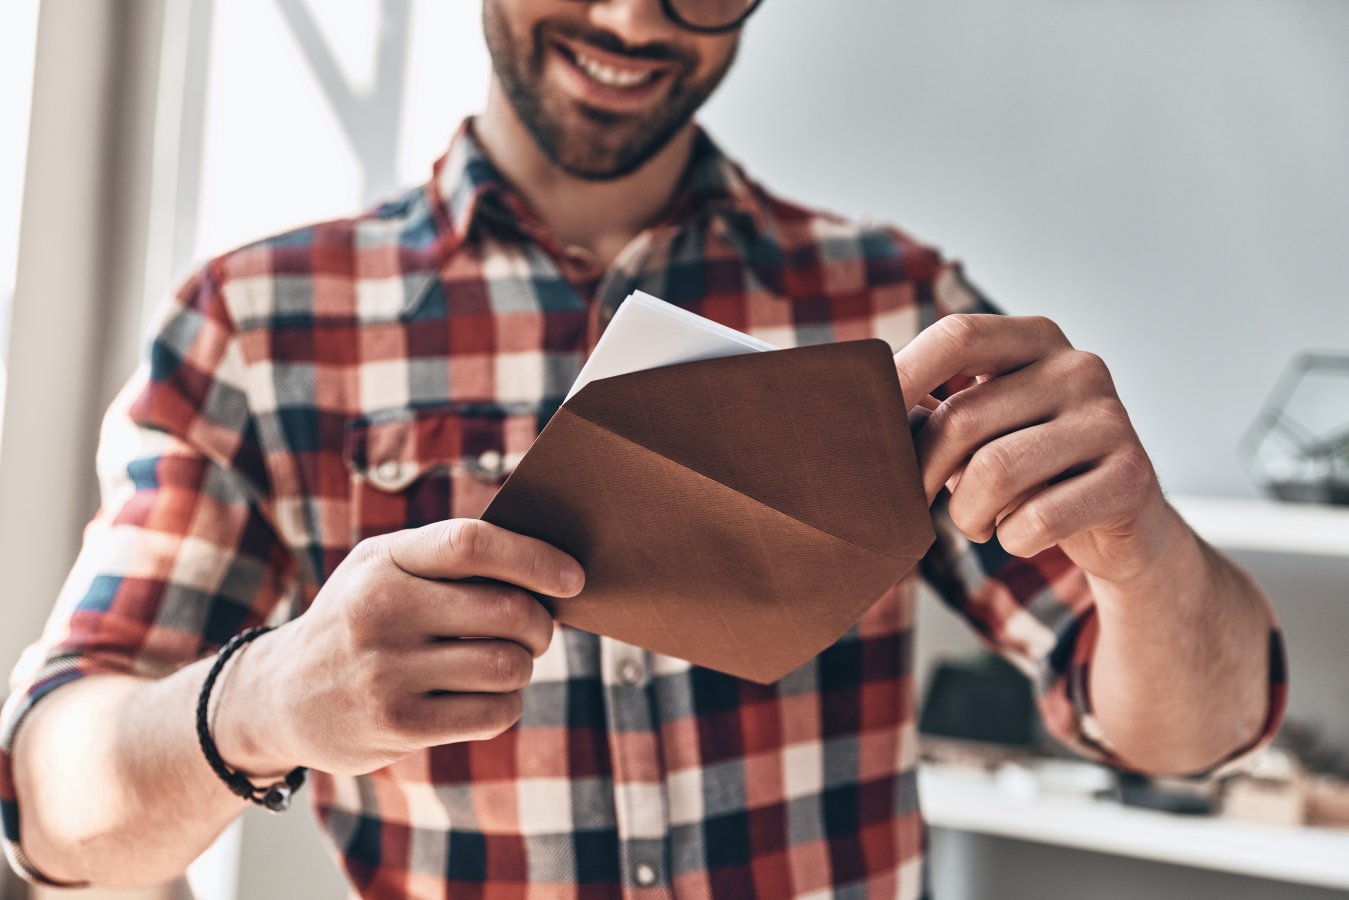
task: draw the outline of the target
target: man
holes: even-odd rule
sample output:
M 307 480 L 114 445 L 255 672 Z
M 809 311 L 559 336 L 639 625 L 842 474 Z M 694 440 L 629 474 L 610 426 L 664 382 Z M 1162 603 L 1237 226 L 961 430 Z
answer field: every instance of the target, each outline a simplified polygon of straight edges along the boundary
M 486 111 L 462 128 L 429 185 L 360 218 L 306 228 L 221 256 L 191 278 L 166 313 L 146 364 L 110 412 L 101 463 L 105 501 L 45 636 L 6 710 L 3 794 L 8 852 L 30 876 L 65 882 L 152 883 L 176 876 L 243 808 L 198 748 L 194 712 L 218 647 L 271 616 L 289 620 L 232 656 L 213 690 L 207 734 L 227 769 L 262 787 L 309 766 L 314 800 L 356 889 L 366 896 L 657 897 L 920 896 L 924 890 L 908 648 L 915 578 L 893 587 L 837 645 L 774 685 L 759 686 L 555 624 L 529 592 L 566 598 L 582 588 L 583 568 L 552 546 L 473 521 L 559 403 L 617 303 L 636 287 L 782 345 L 878 336 L 891 342 L 907 405 L 931 411 L 916 447 L 940 535 L 919 573 L 989 641 L 1034 677 L 1048 726 L 1065 741 L 1113 763 L 1160 772 L 1212 771 L 1266 741 L 1280 718 L 1283 677 L 1268 606 L 1251 580 L 1195 537 L 1166 502 L 1104 366 L 1044 319 L 1000 317 L 934 252 L 891 230 L 854 225 L 776 200 L 750 181 L 690 121 L 732 64 L 749 0 L 485 0 L 483 18 L 495 73 Z

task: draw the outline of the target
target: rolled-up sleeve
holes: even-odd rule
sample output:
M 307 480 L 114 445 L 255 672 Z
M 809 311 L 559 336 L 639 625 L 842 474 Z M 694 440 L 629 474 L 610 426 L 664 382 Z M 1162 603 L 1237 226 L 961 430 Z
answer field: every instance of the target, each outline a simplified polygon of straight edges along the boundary
M 147 358 L 107 412 L 100 436 L 98 462 L 101 502 L 40 639 L 26 650 L 10 680 L 11 693 L 0 716 L 0 807 L 6 856 L 26 879 L 45 880 L 28 865 L 19 843 L 21 803 L 13 775 L 13 748 L 22 720 L 37 702 L 64 684 L 92 675 L 113 673 L 159 678 L 215 650 L 240 630 L 264 621 L 291 590 L 296 565 L 272 524 L 266 468 L 246 398 L 245 364 L 210 265 L 191 278 L 163 309 Z
M 1032 681 L 1044 725 L 1054 738 L 1080 754 L 1120 768 L 1135 768 L 1117 753 L 1093 715 L 1090 690 L 1091 667 L 1099 631 L 1095 606 L 1085 574 L 1056 546 L 1027 559 L 1009 555 L 999 546 L 995 537 L 984 544 L 974 544 L 964 537 L 947 515 L 944 493 L 935 510 L 938 539 L 921 564 L 925 581 L 994 650 L 1018 667 Z M 1269 696 L 1264 726 L 1259 737 L 1200 775 L 1220 775 L 1236 770 L 1271 741 L 1282 719 L 1287 691 L 1282 639 L 1272 610 L 1266 602 L 1269 620 Z

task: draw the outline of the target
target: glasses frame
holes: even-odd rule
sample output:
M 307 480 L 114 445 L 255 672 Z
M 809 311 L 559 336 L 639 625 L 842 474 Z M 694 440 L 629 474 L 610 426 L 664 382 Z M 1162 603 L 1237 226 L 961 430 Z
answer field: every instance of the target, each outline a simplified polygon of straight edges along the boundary
M 753 0 L 743 13 L 737 18 L 728 24 L 716 26 L 705 26 L 692 23 L 683 18 L 676 9 L 674 0 L 661 0 L 661 6 L 664 13 L 667 17 L 681 27 L 694 32 L 704 34 L 721 34 L 736 30 L 743 26 L 744 22 L 761 6 L 763 0 Z

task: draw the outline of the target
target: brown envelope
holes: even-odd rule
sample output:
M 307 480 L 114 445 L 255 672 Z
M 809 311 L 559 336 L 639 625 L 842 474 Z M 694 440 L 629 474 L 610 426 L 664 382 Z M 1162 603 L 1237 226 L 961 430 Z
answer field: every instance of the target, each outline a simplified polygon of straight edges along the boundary
M 626 374 L 589 383 L 559 409 L 482 515 L 489 522 L 544 540 L 572 554 L 586 569 L 586 588 L 571 600 L 540 598 L 563 623 L 757 682 L 774 682 L 833 643 L 926 552 L 934 536 L 891 352 L 886 342 L 875 339 L 730 356 Z

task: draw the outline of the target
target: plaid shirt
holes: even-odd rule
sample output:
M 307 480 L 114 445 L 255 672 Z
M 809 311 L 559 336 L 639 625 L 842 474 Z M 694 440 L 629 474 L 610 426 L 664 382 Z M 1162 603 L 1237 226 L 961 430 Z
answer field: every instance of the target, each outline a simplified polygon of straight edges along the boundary
M 301 614 L 356 541 L 380 533 L 479 513 L 557 407 L 619 301 L 638 288 L 782 347 L 879 336 L 897 349 L 942 314 L 993 310 L 947 261 L 902 234 L 805 210 L 769 196 L 700 134 L 694 159 L 673 207 L 602 271 L 552 239 L 486 159 L 466 122 L 426 186 L 357 218 L 314 225 L 231 252 L 206 264 L 166 307 L 146 361 L 108 415 L 98 461 L 104 500 L 43 637 L 21 661 L 4 717 L 0 786 L 7 854 L 23 869 L 9 751 L 22 714 L 54 687 L 97 672 L 161 676 L 216 649 L 244 627 Z M 1112 757 L 1091 720 L 1085 688 L 1097 622 L 1084 576 L 1056 549 L 1026 561 L 964 539 L 937 506 L 938 541 L 917 570 L 887 592 L 838 643 L 775 684 L 760 686 L 561 625 L 525 693 L 521 722 L 493 740 L 435 747 L 360 778 L 313 773 L 311 797 L 357 891 L 367 896 L 531 898 L 784 897 L 917 898 L 925 893 L 924 837 L 915 782 L 916 744 L 910 651 L 916 587 L 922 580 L 1033 680 L 1049 730 L 1089 754 Z M 1269 720 L 1272 731 L 1283 702 L 1277 654 Z

